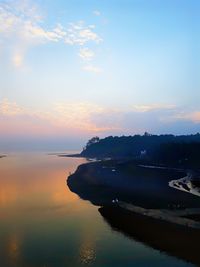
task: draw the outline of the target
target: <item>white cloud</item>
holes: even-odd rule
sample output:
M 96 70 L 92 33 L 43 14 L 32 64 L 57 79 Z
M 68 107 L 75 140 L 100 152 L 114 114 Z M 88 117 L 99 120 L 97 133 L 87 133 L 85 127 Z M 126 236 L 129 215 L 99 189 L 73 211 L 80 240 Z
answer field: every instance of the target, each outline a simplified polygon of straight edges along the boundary
M 97 10 L 94 10 L 93 13 L 95 16 L 100 16 L 101 14 L 101 12 Z
M 93 59 L 95 55 L 94 51 L 88 48 L 80 48 L 79 52 L 79 56 L 84 60 L 91 60 Z
M 0 33 L 4 33 L 8 37 L 14 38 L 18 41 L 20 40 L 28 43 L 32 43 L 36 44 L 38 43 L 51 41 L 56 42 L 63 39 L 66 35 L 66 30 L 59 24 L 54 28 L 50 30 L 45 29 L 41 24 L 36 15 L 29 18 L 25 15 L 28 10 L 21 9 L 19 4 L 19 10 L 16 11 L 12 6 L 8 6 L 6 5 L 0 4 Z
M 98 44 L 99 43 L 102 41 L 102 37 L 101 39 L 98 34 L 94 31 L 94 25 L 90 25 L 88 26 L 82 21 L 80 21 L 76 23 L 70 23 L 70 27 L 67 29 L 67 33 L 64 41 L 65 41 L 66 44 L 75 45 L 80 45 L 80 46 L 84 45 L 88 42 L 94 42 Z
M 18 67 L 22 66 L 23 59 L 28 49 L 32 46 L 43 44 L 50 42 L 63 42 L 68 45 L 74 45 L 81 46 L 85 45 L 89 43 L 99 44 L 102 40 L 99 35 L 95 32 L 95 25 L 87 25 L 84 21 L 80 21 L 75 23 L 69 23 L 69 25 L 65 27 L 60 24 L 56 24 L 55 28 L 48 29 L 43 21 L 38 8 L 31 2 L 27 0 L 11 1 L 6 1 L 0 2 L 0 37 L 3 42 L 4 49 L 6 49 L 8 42 L 12 46 L 12 50 L 11 55 L 14 66 Z M 80 51 L 79 55 L 84 59 L 91 59 L 94 55 L 92 52 L 85 48 L 85 49 Z
M 102 69 L 98 67 L 91 65 L 87 65 L 83 67 L 83 70 L 89 72 L 95 73 L 98 74 L 102 72 Z
M 61 39 L 63 38 L 64 32 L 61 32 L 60 27 L 57 26 L 57 27 L 50 31 L 48 31 L 39 26 L 34 25 L 30 22 L 27 22 L 24 26 L 24 37 L 30 41 L 31 41 L 31 38 L 34 42 L 34 40 L 40 43 L 41 42 L 49 42 L 47 41 L 57 42 Z
M 176 108 L 176 106 L 171 104 L 149 104 L 147 105 L 135 105 L 133 106 L 133 110 L 137 112 L 146 112 L 158 110 L 171 110 Z

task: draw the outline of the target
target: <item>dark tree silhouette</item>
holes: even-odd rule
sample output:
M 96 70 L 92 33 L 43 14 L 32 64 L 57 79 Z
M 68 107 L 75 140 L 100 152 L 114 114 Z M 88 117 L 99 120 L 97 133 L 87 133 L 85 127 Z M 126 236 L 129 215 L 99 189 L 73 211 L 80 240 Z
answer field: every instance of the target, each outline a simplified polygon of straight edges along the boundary
M 94 136 L 96 137 L 93 137 L 89 140 L 88 141 L 86 145 L 86 149 L 87 148 L 93 144 L 94 144 L 100 141 L 100 138 L 98 136 Z
M 200 134 L 198 133 L 194 135 L 183 135 L 179 136 L 169 135 L 153 135 L 146 132 L 144 135 L 140 135 L 115 137 L 111 136 L 101 139 L 98 137 L 94 137 L 90 139 L 87 143 L 85 149 L 81 153 L 82 156 L 89 157 L 94 157 L 105 158 L 109 157 L 114 158 L 132 158 L 137 159 L 141 158 L 142 151 L 145 151 L 145 159 L 147 160 L 154 161 L 161 164 L 184 164 L 189 166 L 193 164 L 198 165 L 200 162 L 199 152 L 200 150 Z

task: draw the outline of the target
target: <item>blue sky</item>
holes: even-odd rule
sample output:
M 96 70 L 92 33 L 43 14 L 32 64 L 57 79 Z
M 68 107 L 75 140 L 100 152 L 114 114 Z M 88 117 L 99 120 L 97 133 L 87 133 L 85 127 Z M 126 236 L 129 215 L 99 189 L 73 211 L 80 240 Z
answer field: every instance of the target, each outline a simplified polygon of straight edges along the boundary
M 28 144 L 45 144 L 45 148 L 54 149 L 58 144 L 58 150 L 62 147 L 79 148 L 85 140 L 94 135 L 102 136 L 141 133 L 148 131 L 154 133 L 172 133 L 176 134 L 189 133 L 194 133 L 200 130 L 200 80 L 199 76 L 200 64 L 200 37 L 199 32 L 200 20 L 199 15 L 200 1 L 168 0 L 157 1 L 151 0 L 104 0 L 52 1 L 48 0 L 38 1 L 19 0 L 15 1 L 0 1 L 0 111 L 0 144 L 5 151 L 8 146 L 19 147 L 22 142 L 24 148 Z

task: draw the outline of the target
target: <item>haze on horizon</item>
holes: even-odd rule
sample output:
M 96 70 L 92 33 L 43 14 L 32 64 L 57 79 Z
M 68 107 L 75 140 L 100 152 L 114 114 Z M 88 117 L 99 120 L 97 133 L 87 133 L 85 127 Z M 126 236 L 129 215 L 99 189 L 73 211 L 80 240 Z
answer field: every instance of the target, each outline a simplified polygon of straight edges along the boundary
M 127 135 L 148 132 L 158 134 L 166 133 L 181 134 L 195 133 L 200 131 L 200 53 L 199 16 L 200 4 L 199 0 L 169 0 L 165 1 L 151 0 L 109 0 L 78 0 L 74 1 L 26 0 L 1 0 L 0 5 L 0 146 L 0 151 L 25 150 L 53 150 L 80 149 L 89 138 L 97 135 L 101 137 L 109 135 Z

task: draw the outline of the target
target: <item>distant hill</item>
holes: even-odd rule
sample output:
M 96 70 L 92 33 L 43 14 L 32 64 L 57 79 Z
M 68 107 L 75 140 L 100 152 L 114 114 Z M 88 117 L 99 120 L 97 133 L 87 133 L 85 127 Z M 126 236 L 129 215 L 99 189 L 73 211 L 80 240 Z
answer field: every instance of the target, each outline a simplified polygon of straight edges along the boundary
M 200 164 L 200 159 L 199 155 L 200 151 L 200 134 L 198 133 L 194 135 L 183 135 L 179 136 L 171 135 L 153 135 L 146 133 L 144 135 L 140 135 L 115 137 L 111 136 L 101 139 L 97 137 L 90 139 L 81 153 L 81 156 L 94 158 L 112 158 L 116 159 L 123 158 L 131 158 L 144 159 L 154 161 L 158 163 L 165 163 L 174 164 L 186 162 L 191 163 L 196 165 Z

